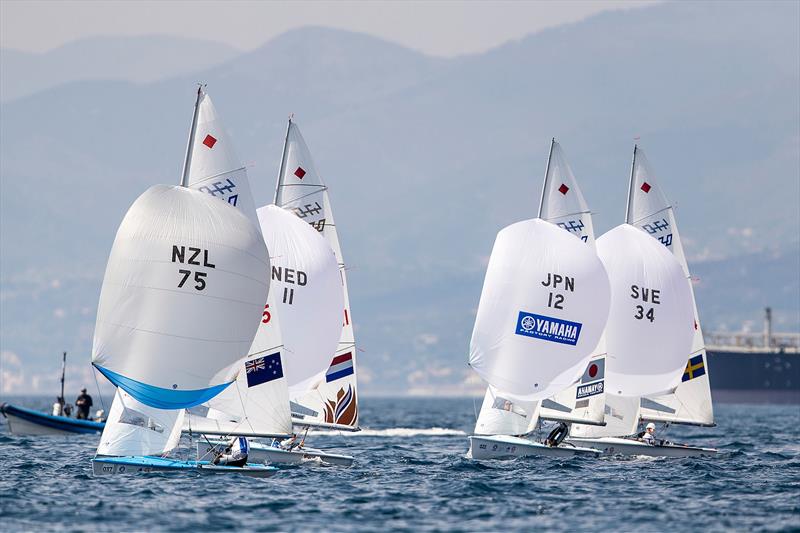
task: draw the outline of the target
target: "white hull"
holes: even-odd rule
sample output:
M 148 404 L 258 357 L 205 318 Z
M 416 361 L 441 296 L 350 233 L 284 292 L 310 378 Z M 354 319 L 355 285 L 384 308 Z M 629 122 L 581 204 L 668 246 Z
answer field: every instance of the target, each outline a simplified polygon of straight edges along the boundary
M 639 455 L 659 457 L 689 457 L 713 455 L 717 453 L 717 449 L 697 447 L 671 443 L 662 445 L 653 445 L 627 438 L 613 437 L 587 438 L 570 438 L 566 440 L 576 445 L 592 447 L 608 455 Z
M 351 456 L 329 453 L 322 450 L 310 448 L 296 449 L 290 451 L 272 447 L 266 444 L 257 442 L 251 442 L 248 457 L 249 462 L 264 464 L 299 464 L 306 460 L 313 460 L 317 459 L 326 464 L 341 466 L 351 466 L 355 458 Z M 209 442 L 197 442 L 197 449 L 198 457 L 205 459 L 213 457 L 214 447 L 224 445 L 223 441 L 214 439 Z
M 527 456 L 574 456 L 578 455 L 591 456 L 599 456 L 599 451 L 593 448 L 581 447 L 562 443 L 558 446 L 552 447 L 523 438 L 510 436 L 495 435 L 493 436 L 469 436 L 470 446 L 468 456 L 474 459 L 502 459 Z

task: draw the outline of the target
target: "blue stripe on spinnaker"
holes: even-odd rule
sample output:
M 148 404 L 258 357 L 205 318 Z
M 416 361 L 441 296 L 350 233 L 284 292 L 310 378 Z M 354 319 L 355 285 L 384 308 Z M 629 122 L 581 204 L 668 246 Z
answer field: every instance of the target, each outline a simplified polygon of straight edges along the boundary
M 148 406 L 160 409 L 168 409 L 172 410 L 190 408 L 206 402 L 221 393 L 230 383 L 216 385 L 205 389 L 191 390 L 173 390 L 149 385 L 127 377 L 100 366 L 94 365 L 108 380 L 131 395 L 132 397 Z

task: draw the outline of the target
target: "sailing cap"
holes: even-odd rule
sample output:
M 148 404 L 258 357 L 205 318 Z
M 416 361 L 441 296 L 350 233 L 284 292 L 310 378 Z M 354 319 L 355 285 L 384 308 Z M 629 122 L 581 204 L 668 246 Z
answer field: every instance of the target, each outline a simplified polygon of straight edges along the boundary
M 646 425 L 646 429 L 655 429 L 655 424 L 651 422 Z

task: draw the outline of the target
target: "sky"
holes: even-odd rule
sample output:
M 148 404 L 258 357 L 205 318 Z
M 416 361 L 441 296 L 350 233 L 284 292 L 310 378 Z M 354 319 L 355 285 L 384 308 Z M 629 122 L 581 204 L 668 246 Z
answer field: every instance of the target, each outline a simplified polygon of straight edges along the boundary
M 653 3 L 652 0 L 593 0 L 519 2 L 507 1 L 480 2 L 442 1 L 345 2 L 319 1 L 300 2 L 210 1 L 187 2 L 177 1 L 35 1 L 3 0 L 0 4 L 0 46 L 30 52 L 43 52 L 77 39 L 101 35 L 136 35 L 161 34 L 223 42 L 242 50 L 249 50 L 286 31 L 303 26 L 322 26 L 367 33 L 431 55 L 448 57 L 480 52 L 546 28 L 577 21 L 606 10 L 632 8 Z

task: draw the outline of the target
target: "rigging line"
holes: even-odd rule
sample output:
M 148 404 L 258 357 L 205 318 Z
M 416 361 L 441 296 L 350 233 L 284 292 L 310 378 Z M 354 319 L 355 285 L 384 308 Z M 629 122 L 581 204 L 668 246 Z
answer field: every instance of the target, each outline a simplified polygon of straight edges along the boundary
M 287 208 L 289 203 L 291 202 L 292 203 L 305 198 L 311 196 L 320 192 L 327 191 L 327 187 L 324 187 L 324 188 L 317 190 L 312 191 L 308 193 L 302 195 L 296 198 L 294 198 L 290 201 L 285 204 L 280 206 L 281 207 L 285 209 Z
M 97 379 L 97 368 L 93 365 L 92 364 L 93 374 L 93 375 L 97 389 L 98 394 L 104 413 L 106 417 L 107 418 L 109 414 L 106 410 L 102 394 L 99 388 L 99 383 Z

